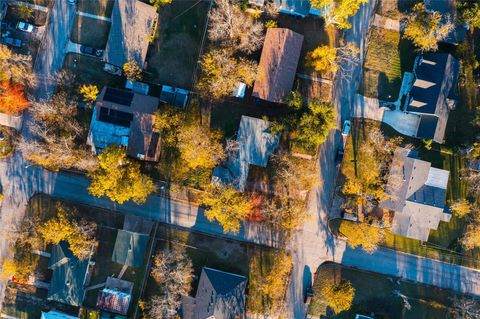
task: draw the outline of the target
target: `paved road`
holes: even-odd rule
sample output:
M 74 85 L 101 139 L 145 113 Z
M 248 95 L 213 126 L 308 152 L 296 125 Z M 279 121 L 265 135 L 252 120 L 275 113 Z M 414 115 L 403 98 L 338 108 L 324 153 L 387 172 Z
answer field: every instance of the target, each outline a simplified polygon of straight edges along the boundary
M 46 99 L 53 93 L 56 82 L 56 73 L 62 68 L 65 52 L 73 22 L 75 6 L 70 4 L 65 0 L 56 0 L 54 3 L 47 21 L 48 24 L 46 28 L 44 38 L 41 42 L 41 46 L 35 64 L 35 71 L 37 75 L 39 84 L 35 96 L 39 99 Z

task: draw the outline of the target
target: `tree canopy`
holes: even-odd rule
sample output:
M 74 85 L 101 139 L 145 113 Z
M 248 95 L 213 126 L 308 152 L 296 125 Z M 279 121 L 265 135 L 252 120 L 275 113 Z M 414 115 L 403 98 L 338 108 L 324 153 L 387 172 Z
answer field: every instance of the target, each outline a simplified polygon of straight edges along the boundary
M 29 107 L 30 103 L 26 98 L 24 93 L 25 89 L 22 84 L 15 83 L 8 81 L 0 82 L 0 112 L 2 112 L 10 115 L 17 114 Z
M 459 20 L 463 22 L 468 24 L 471 29 L 480 28 L 480 4 L 478 1 L 466 0 L 460 0 L 456 1 L 457 11 L 459 14 Z
M 368 3 L 368 0 L 310 0 L 310 3 L 313 8 L 320 10 L 324 10 L 324 15 L 325 21 L 327 26 L 331 25 L 335 25 L 340 29 L 348 29 L 352 27 L 350 21 L 349 23 L 348 18 L 355 15 L 360 8 L 361 4 Z
M 149 0 L 150 4 L 152 4 L 157 10 L 161 8 L 163 6 L 172 2 L 172 0 Z
M 350 282 L 346 280 L 341 280 L 338 284 L 331 280 L 332 281 L 325 281 L 321 288 L 321 294 L 324 299 L 329 307 L 337 314 L 341 312 L 349 309 L 352 305 L 355 294 L 355 290 Z
M 126 77 L 132 81 L 140 81 L 142 78 L 142 70 L 134 60 L 127 62 L 123 65 L 123 71 Z
M 318 47 L 312 51 L 308 52 L 306 56 L 306 64 L 314 69 L 314 70 L 323 74 L 327 72 L 335 73 L 338 69 L 337 56 L 337 49 L 331 47 L 327 45 L 323 45 Z
M 358 223 L 347 221 L 342 221 L 340 227 L 339 232 L 347 238 L 347 243 L 353 248 L 360 246 L 367 252 L 372 253 L 377 249 L 378 245 L 384 241 L 386 234 L 386 230 L 384 229 L 369 225 L 368 220 L 363 222 Z
M 93 179 L 88 189 L 89 193 L 97 197 L 107 196 L 111 200 L 120 204 L 132 199 L 137 204 L 143 204 L 149 195 L 156 190 L 153 182 L 148 176 L 141 173 L 139 163 L 134 162 L 127 158 L 126 151 L 119 146 L 115 145 L 111 145 L 102 151 L 104 152 L 98 156 L 99 164 L 98 168 L 88 175 Z
M 96 101 L 97 95 L 99 94 L 99 90 L 97 86 L 95 85 L 87 85 L 85 84 L 80 87 L 79 91 L 82 96 L 85 103 L 92 104 Z
M 265 277 L 264 283 L 262 285 L 262 292 L 269 302 L 270 306 L 270 311 L 273 315 L 277 314 L 281 314 L 284 305 L 283 302 L 286 289 L 286 284 L 291 273 L 293 265 L 293 258 L 284 251 L 280 251 L 275 255 L 272 267 Z

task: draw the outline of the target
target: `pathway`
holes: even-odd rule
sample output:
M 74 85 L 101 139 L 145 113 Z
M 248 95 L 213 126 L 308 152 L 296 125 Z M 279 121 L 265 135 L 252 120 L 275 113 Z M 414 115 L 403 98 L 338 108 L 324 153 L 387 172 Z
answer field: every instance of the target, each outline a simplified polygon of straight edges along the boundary
M 106 17 L 102 16 L 100 16 L 92 14 L 79 11 L 77 11 L 77 15 L 82 16 L 84 16 L 90 18 L 104 21 L 111 22 L 111 18 Z

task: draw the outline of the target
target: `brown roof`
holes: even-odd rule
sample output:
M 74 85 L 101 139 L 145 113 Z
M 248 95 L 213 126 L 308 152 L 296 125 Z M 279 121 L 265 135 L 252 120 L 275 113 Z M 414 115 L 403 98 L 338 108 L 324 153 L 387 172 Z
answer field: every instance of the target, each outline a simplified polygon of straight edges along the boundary
M 300 55 L 304 36 L 285 28 L 269 28 L 267 31 L 256 79 L 253 90 L 253 96 L 268 101 L 278 103 L 282 103 L 284 99 L 290 92 L 293 86 L 298 62 Z

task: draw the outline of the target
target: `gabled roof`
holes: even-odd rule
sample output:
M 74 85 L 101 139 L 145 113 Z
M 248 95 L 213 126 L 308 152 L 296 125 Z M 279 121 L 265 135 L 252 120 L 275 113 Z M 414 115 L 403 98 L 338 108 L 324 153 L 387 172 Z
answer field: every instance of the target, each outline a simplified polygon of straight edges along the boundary
M 112 257 L 112 261 L 121 264 L 126 265 L 137 268 L 142 266 L 144 261 L 145 253 L 149 238 L 148 235 L 128 231 L 124 230 L 118 230 L 117 236 Z
M 283 103 L 285 97 L 289 94 L 292 89 L 301 52 L 303 40 L 304 36 L 285 28 L 268 28 L 265 39 L 252 95 L 260 99 L 276 103 Z
M 182 319 L 204 319 L 208 318 L 223 319 L 229 319 L 244 318 L 245 314 L 245 291 L 247 280 L 244 276 L 237 275 L 206 267 L 204 267 L 201 274 L 195 298 L 187 297 L 182 297 Z
M 148 39 L 153 31 L 157 17 L 156 9 L 152 6 L 137 0 L 115 0 L 111 20 L 111 26 L 107 44 L 105 51 L 105 60 L 109 63 L 121 67 L 127 62 L 133 60 L 141 67 L 143 67 L 147 53 L 149 44 Z
M 403 236 L 427 241 L 430 229 L 436 229 L 440 220 L 449 220 L 448 214 L 444 213 L 445 199 L 449 175 L 449 171 L 444 170 L 431 167 L 431 163 L 417 159 L 410 150 L 402 148 L 397 148 L 391 164 L 388 182 L 386 189 L 390 199 L 380 203 L 380 207 L 395 212 L 392 231 Z
M 110 312 L 125 315 L 127 315 L 132 296 L 133 287 L 133 283 L 116 278 L 112 277 L 108 277 L 104 288 L 100 291 L 98 295 L 96 304 L 97 308 Z
M 68 244 L 66 242 L 62 242 L 58 245 L 54 245 L 52 249 L 52 259 L 49 263 L 49 269 L 53 270 L 50 286 L 48 293 L 48 300 L 52 300 L 74 306 L 79 306 L 82 304 L 84 297 L 84 287 L 87 276 L 89 261 L 88 259 L 82 261 L 75 257 L 68 248 Z

